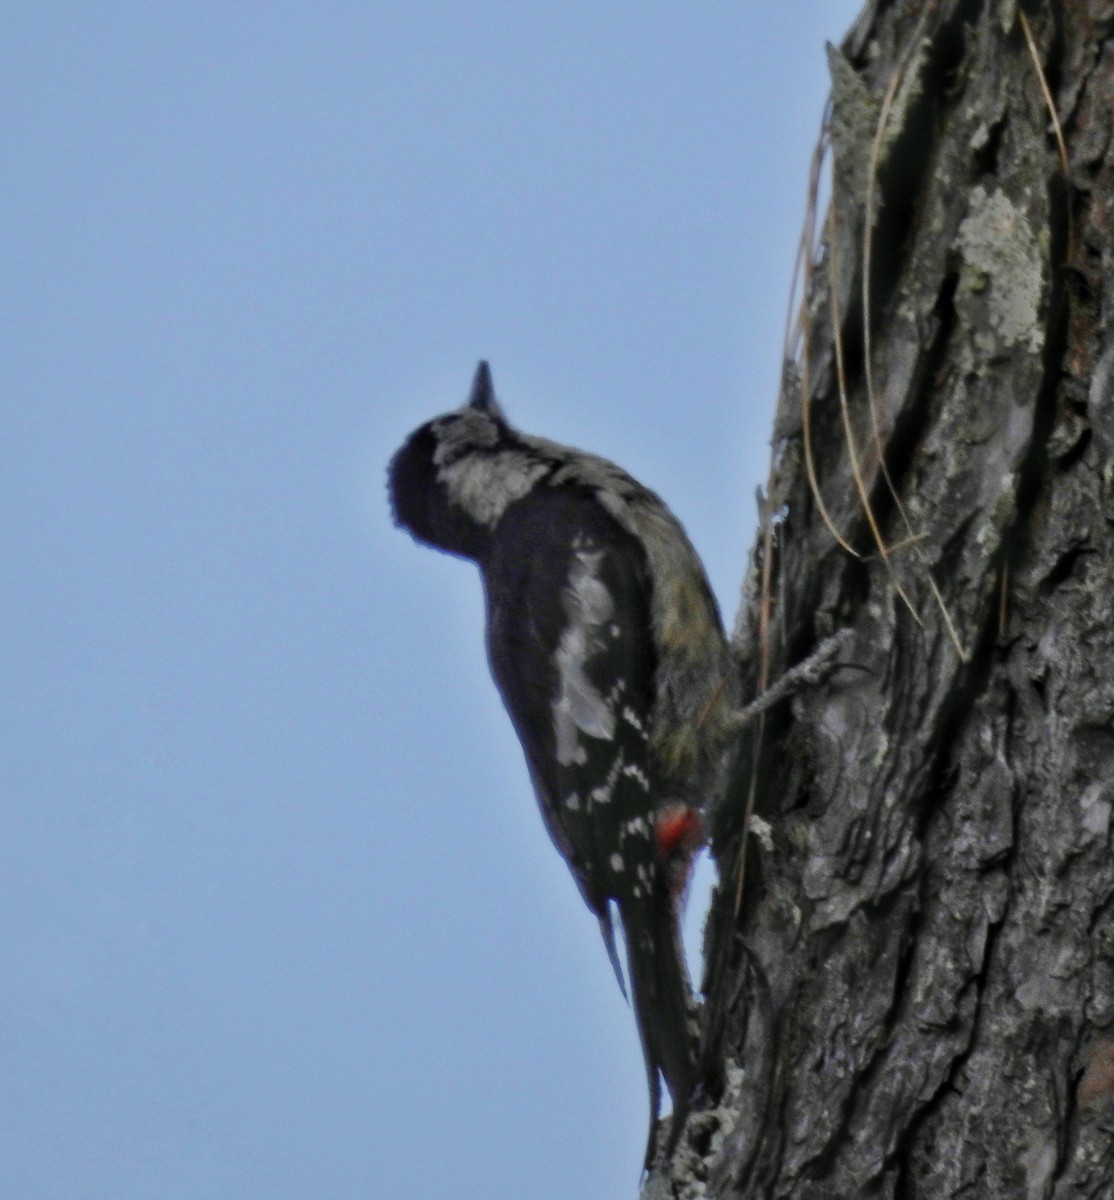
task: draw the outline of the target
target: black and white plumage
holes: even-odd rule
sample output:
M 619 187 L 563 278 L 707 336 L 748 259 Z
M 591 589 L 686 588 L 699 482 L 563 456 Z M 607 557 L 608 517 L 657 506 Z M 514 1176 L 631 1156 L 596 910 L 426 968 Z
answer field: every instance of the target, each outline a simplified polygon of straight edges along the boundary
M 671 1142 L 680 1134 L 697 1079 L 697 1011 L 681 951 L 676 907 L 699 833 L 701 813 L 723 782 L 722 720 L 733 698 L 729 656 L 717 608 L 699 560 L 680 525 L 657 496 L 605 459 L 519 432 L 509 425 L 495 399 L 487 363 L 479 364 L 468 403 L 416 430 L 390 462 L 389 488 L 396 521 L 420 541 L 478 563 L 486 596 L 488 651 L 492 672 L 525 753 L 545 824 L 599 925 L 622 987 L 611 914 L 613 904 L 625 935 L 631 996 L 645 1058 L 651 1101 L 650 1162 L 663 1075 L 675 1108 Z

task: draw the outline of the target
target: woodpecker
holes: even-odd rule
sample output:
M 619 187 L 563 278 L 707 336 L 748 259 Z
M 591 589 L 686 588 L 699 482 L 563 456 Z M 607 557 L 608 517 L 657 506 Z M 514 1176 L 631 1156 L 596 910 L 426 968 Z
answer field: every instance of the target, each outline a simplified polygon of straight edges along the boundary
M 419 427 L 396 453 L 389 466 L 389 492 L 395 521 L 418 541 L 477 563 L 485 593 L 487 649 L 492 673 L 522 747 L 547 831 L 596 919 L 621 988 L 624 982 L 616 947 L 613 912 L 622 926 L 632 1002 L 646 1066 L 652 1116 L 645 1166 L 653 1159 L 663 1077 L 673 1102 L 670 1151 L 681 1133 L 697 1082 L 698 1012 L 681 948 L 678 912 L 694 853 L 702 842 L 702 815 L 725 784 L 726 718 L 735 701 L 731 662 L 720 615 L 700 561 L 680 524 L 656 495 L 608 460 L 513 429 L 496 399 L 487 362 L 480 362 L 466 404 Z

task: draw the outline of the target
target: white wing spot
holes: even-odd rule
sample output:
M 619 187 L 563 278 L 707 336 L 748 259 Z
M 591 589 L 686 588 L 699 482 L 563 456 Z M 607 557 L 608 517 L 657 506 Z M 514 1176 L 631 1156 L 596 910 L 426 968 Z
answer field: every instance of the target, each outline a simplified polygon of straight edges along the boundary
M 580 808 L 580 799 L 578 794 L 574 792 L 569 795 L 565 801 L 565 807 L 571 811 L 578 811 Z
M 613 871 L 617 873 L 621 873 L 623 869 L 623 860 L 620 854 L 614 852 L 610 857 L 610 865 Z
M 635 764 L 628 764 L 623 767 L 623 774 L 638 781 L 645 790 L 649 791 L 650 786 L 648 778 L 642 770 Z
M 568 620 L 559 642 L 556 654 L 559 677 L 558 692 L 552 703 L 556 736 L 557 761 L 563 765 L 585 762 L 586 751 L 580 743 L 580 734 L 609 741 L 615 733 L 615 713 L 613 705 L 598 691 L 587 675 L 586 665 L 602 648 L 600 629 L 614 612 L 614 599 L 597 575 L 604 552 L 581 549 L 576 552 L 567 587 L 562 592 L 561 600 Z
M 616 758 L 609 771 L 605 782 L 591 791 L 589 795 L 589 804 L 605 804 L 610 802 L 613 797 L 614 786 L 623 764 L 621 752 Z
M 642 722 L 633 709 L 628 706 L 624 706 L 621 716 L 632 726 L 641 733 L 645 733 L 645 728 Z

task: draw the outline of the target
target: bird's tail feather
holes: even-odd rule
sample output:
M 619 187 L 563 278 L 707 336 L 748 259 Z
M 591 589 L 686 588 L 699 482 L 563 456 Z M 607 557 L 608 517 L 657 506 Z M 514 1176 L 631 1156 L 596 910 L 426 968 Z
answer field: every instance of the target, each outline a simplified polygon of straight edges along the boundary
M 675 1147 L 686 1120 L 697 1079 L 698 1018 L 696 1006 L 685 963 L 673 901 L 662 882 L 646 897 L 620 900 L 620 914 L 628 950 L 628 968 L 633 1005 L 641 1039 L 650 1090 L 651 1120 L 646 1166 L 653 1158 L 655 1128 L 660 1108 L 659 1072 L 663 1076 L 672 1098 L 673 1114 L 667 1153 Z
M 599 914 L 599 925 L 609 959 L 624 998 L 629 1002 L 629 997 L 618 954 L 616 945 L 612 915 L 609 903 L 605 901 L 603 910 Z

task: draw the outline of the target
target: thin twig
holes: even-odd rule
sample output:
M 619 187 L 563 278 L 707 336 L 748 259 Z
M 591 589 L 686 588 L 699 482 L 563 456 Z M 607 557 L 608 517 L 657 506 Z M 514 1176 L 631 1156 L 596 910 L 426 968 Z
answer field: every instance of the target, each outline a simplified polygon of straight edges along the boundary
M 967 661 L 967 656 L 948 608 L 928 565 L 917 548 L 924 535 L 915 530 L 890 474 L 885 458 L 877 399 L 874 387 L 871 334 L 871 277 L 876 186 L 882 146 L 891 108 L 916 43 L 914 37 L 890 79 L 880 110 L 871 152 L 865 201 L 864 238 L 862 278 L 864 380 L 878 465 L 907 532 L 906 538 L 888 549 L 880 548 L 885 559 L 899 547 L 912 546 L 927 579 L 951 640 L 961 661 Z
M 816 471 L 811 432 L 811 389 L 809 324 L 807 310 L 808 298 L 811 291 L 814 246 L 816 237 L 816 212 L 820 178 L 827 147 L 827 137 L 823 132 L 813 153 L 810 175 L 808 204 L 801 242 L 803 254 L 799 253 L 803 265 L 802 308 L 799 321 L 802 340 L 799 378 L 804 456 L 807 479 L 811 493 L 822 521 L 840 547 L 855 558 L 862 558 L 840 533 L 823 500 Z
M 850 468 L 862 510 L 866 518 L 876 546 L 890 575 L 892 585 L 906 606 L 917 625 L 923 628 L 923 622 L 897 577 L 889 558 L 889 550 L 875 517 L 862 474 L 850 413 L 837 296 L 837 266 L 835 208 L 834 203 L 829 209 L 829 306 L 836 363 L 838 390 Z
M 754 701 L 729 716 L 725 721 L 726 728 L 734 729 L 743 728 L 765 714 L 768 710 L 803 688 L 817 684 L 832 668 L 832 659 L 851 641 L 852 629 L 842 629 L 825 640 L 811 655 L 781 676 L 773 685 L 763 690 Z
M 906 512 L 886 464 L 882 440 L 881 425 L 873 379 L 871 328 L 871 282 L 876 186 L 883 139 L 892 103 L 902 76 L 903 64 L 893 73 L 884 96 L 876 128 L 868 171 L 864 223 L 862 281 L 864 380 L 872 426 L 876 458 L 890 493 L 911 536 L 913 532 Z
M 923 36 L 924 29 L 937 4 L 937 0 L 932 0 L 923 8 L 887 86 L 879 113 L 869 162 L 865 203 L 862 285 L 864 369 L 865 383 L 872 421 L 876 452 L 886 482 L 911 537 L 915 535 L 905 509 L 889 474 L 883 451 L 879 418 L 873 381 L 871 330 L 871 283 L 876 190 L 883 143 L 894 99 Z
M 758 618 L 758 636 L 759 654 L 758 689 L 760 694 L 765 692 L 769 683 L 771 594 L 772 590 L 773 526 L 772 514 L 767 507 L 763 537 L 763 559 Z M 737 918 L 741 905 L 745 876 L 748 835 L 755 807 L 758 783 L 758 768 L 765 729 L 765 718 L 760 713 L 755 738 L 751 773 L 743 818 L 734 902 L 734 914 Z M 772 458 L 768 485 L 771 490 L 774 483 L 775 463 Z
M 918 533 L 913 533 L 899 541 L 890 544 L 889 549 L 890 554 L 894 555 L 903 550 L 915 547 L 926 539 L 928 535 L 922 531 Z
M 1029 21 L 1024 12 L 1019 10 L 1018 15 L 1045 104 L 1049 113 L 1055 140 L 1057 145 L 1062 173 L 1066 183 L 1070 184 L 1069 159 L 1065 140 L 1053 97 L 1049 88 Z M 1067 205 L 1068 245 L 1067 261 L 1073 263 L 1075 256 L 1074 226 L 1070 204 Z

